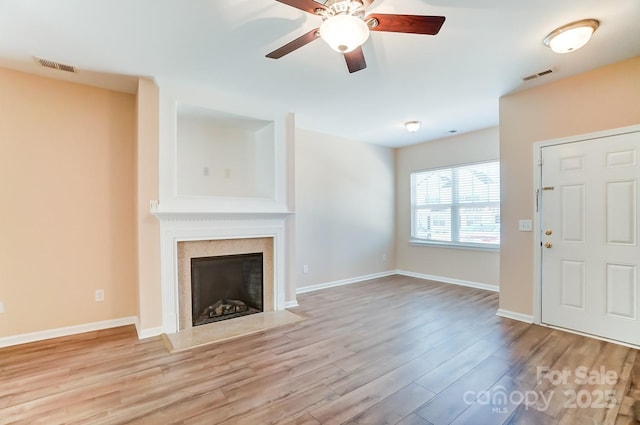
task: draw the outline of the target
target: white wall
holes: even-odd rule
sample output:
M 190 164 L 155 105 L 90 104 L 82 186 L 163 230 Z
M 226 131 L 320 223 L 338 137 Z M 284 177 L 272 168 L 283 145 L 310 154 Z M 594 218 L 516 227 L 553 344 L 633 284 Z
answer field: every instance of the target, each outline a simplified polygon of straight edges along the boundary
M 396 153 L 396 186 L 397 204 L 396 253 L 398 270 L 410 272 L 421 275 L 437 276 L 453 280 L 459 280 L 493 286 L 499 286 L 500 253 L 496 252 L 465 249 L 409 245 L 411 220 L 410 205 L 410 175 L 412 171 L 439 167 L 499 159 L 499 132 L 497 127 L 437 140 L 398 149 Z
M 298 288 L 327 283 L 369 275 L 395 269 L 394 242 L 395 201 L 394 186 L 394 150 L 318 133 L 297 129 L 295 145 L 296 205 L 296 283 Z M 305 263 L 310 271 L 306 274 L 302 272 Z
M 205 117 L 179 116 L 177 128 L 178 170 L 178 196 L 207 196 L 259 198 L 271 198 L 274 193 L 274 162 L 273 125 L 268 125 L 256 132 L 241 128 L 223 125 Z
M 271 198 L 275 196 L 275 158 L 274 154 L 275 150 L 274 129 L 273 122 L 263 128 L 255 131 L 253 135 L 255 150 L 255 179 L 254 186 L 256 194 L 261 197 Z

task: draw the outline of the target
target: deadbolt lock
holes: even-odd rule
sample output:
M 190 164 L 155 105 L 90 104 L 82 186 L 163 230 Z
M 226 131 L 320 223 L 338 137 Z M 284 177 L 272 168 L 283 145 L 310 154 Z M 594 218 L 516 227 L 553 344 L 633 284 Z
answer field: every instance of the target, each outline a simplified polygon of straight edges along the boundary
M 550 242 L 545 242 L 544 245 L 546 248 L 550 248 L 552 247 L 552 243 Z
M 546 231 L 545 229 L 545 235 L 547 235 L 548 236 L 552 234 L 552 230 L 551 229 L 547 229 Z

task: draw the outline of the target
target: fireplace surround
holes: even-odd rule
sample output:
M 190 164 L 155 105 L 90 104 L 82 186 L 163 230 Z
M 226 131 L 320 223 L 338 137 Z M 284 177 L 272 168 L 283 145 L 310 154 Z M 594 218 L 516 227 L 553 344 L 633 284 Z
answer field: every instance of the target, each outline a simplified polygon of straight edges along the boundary
M 161 223 L 161 272 L 163 333 L 172 333 L 192 328 L 190 258 L 263 252 L 263 297 L 264 301 L 263 308 L 265 312 L 285 309 L 285 285 L 287 273 L 286 260 L 287 256 L 286 225 L 288 214 L 235 214 L 231 216 L 220 214 L 192 213 L 175 213 L 155 212 Z
M 272 237 L 263 237 L 261 238 L 243 238 L 184 241 L 177 242 L 178 272 L 177 284 L 178 288 L 178 294 L 179 330 L 187 329 L 193 326 L 194 318 L 193 302 L 194 296 L 192 292 L 193 284 L 193 260 L 200 261 L 204 258 L 231 258 L 251 254 L 261 254 L 262 260 L 262 289 L 260 311 L 274 311 L 273 295 L 274 291 L 273 245 L 274 241 Z M 235 293 L 222 291 L 221 294 L 233 295 Z M 219 300 L 210 300 L 212 303 Z

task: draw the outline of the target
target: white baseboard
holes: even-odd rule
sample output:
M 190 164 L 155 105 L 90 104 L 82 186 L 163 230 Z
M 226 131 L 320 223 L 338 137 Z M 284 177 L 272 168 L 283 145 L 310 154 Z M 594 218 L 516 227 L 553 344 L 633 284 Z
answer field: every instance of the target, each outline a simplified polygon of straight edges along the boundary
M 127 317 L 116 319 L 71 326 L 60 328 L 23 334 L 0 338 L 0 347 L 5 347 L 27 343 L 71 335 L 111 328 L 135 324 L 138 319 L 135 317 Z
M 143 329 L 141 329 L 139 324 L 140 323 L 136 322 L 136 329 L 138 337 L 138 339 L 143 339 L 153 337 L 160 335 L 164 333 L 164 330 L 162 326 L 158 327 Z
M 515 320 L 531 324 L 534 323 L 534 319 L 532 315 L 527 315 L 507 310 L 502 309 L 498 309 L 497 313 L 496 313 L 498 316 Z
M 400 270 L 396 270 L 396 274 L 405 276 L 412 277 L 446 283 L 469 287 L 486 290 L 494 292 L 499 292 L 499 287 L 495 285 L 477 282 L 469 281 L 458 279 L 440 276 L 424 274 Z
M 284 307 L 285 309 L 298 307 L 299 305 L 297 301 L 297 300 L 293 299 L 295 300 L 287 301 L 285 302 Z
M 385 277 L 394 275 L 397 272 L 394 270 L 378 273 L 340 280 L 313 285 L 308 286 L 300 287 L 296 289 L 296 294 L 302 294 L 323 289 L 355 283 L 373 279 Z

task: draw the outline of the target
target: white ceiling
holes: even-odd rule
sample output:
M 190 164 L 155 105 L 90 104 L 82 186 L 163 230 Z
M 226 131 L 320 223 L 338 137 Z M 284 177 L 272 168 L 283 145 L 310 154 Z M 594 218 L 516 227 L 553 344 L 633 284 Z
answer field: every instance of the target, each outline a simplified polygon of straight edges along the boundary
M 448 136 L 451 129 L 461 133 L 497 125 L 499 96 L 555 80 L 640 54 L 640 0 L 376 0 L 368 12 L 446 16 L 446 20 L 438 36 L 373 32 L 363 48 L 368 68 L 350 75 L 342 58 L 319 39 L 278 60 L 266 59 L 265 54 L 320 25 L 320 18 L 271 0 L 0 0 L 0 66 L 131 92 L 135 91 L 136 75 L 176 80 L 250 97 L 295 112 L 298 127 L 391 147 L 407 145 Z M 596 18 L 602 23 L 591 42 L 582 49 L 566 55 L 554 54 L 541 43 L 548 32 L 561 25 L 583 18 Z M 79 67 L 76 75 L 39 67 L 32 58 L 36 56 Z M 416 134 L 408 134 L 402 124 L 409 120 L 422 120 L 423 126 Z M 551 68 L 554 73 L 525 83 L 522 77 Z

